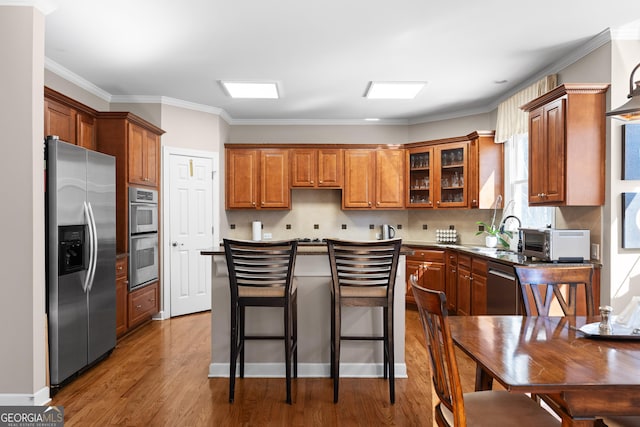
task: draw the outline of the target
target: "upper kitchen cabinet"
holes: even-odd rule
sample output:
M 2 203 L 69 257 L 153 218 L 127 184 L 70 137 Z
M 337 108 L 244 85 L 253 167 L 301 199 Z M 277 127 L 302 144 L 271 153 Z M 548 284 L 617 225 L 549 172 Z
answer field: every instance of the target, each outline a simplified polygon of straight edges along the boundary
M 80 103 L 57 92 L 45 87 L 44 92 L 44 136 L 51 135 L 58 135 L 60 140 L 92 150 L 97 150 L 96 131 L 96 111 Z
M 225 149 L 226 179 L 226 209 L 290 209 L 291 205 L 289 178 L 289 150 L 273 148 L 260 149 L 256 148 L 227 148 Z
M 401 149 L 346 149 L 344 153 L 344 185 L 342 197 L 342 209 L 404 209 L 404 177 L 405 151 Z
M 99 151 L 116 156 L 118 160 L 116 163 L 118 176 L 122 176 L 128 184 L 148 186 L 157 188 L 159 184 L 159 165 L 160 137 L 164 131 L 150 123 L 131 113 L 125 112 L 105 112 L 98 115 L 98 147 Z
M 293 149 L 290 151 L 291 159 L 291 188 L 342 188 L 343 182 L 343 149 L 300 149 Z
M 406 201 L 409 208 L 490 208 L 498 194 L 502 194 L 502 173 L 503 167 L 502 146 L 493 142 L 493 132 L 475 132 L 467 136 L 409 144 L 407 154 L 408 163 Z
M 609 84 L 564 84 L 520 107 L 529 114 L 529 205 L 564 206 L 596 206 L 604 204 L 605 179 L 605 97 Z
M 473 208 L 488 209 L 493 208 L 497 197 L 504 194 L 504 155 L 503 144 L 497 144 L 494 139 L 495 131 L 477 131 L 466 136 L 470 139 L 469 154 L 469 183 L 468 187 L 469 197 L 469 207 Z

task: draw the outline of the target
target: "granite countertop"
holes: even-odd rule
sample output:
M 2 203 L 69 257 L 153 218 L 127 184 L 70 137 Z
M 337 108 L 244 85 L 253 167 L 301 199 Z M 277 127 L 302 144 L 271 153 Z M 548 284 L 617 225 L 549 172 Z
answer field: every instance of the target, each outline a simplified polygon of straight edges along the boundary
M 417 241 L 403 241 L 403 244 L 414 248 L 437 249 L 450 249 L 466 253 L 470 255 L 483 257 L 488 259 L 506 264 L 531 265 L 564 266 L 570 266 L 583 265 L 584 263 L 557 263 L 528 258 L 522 255 L 507 249 L 491 248 L 475 245 L 463 245 L 451 243 L 444 243 Z M 590 260 L 585 260 L 585 263 L 589 263 L 593 264 L 596 268 L 601 267 L 601 264 Z
M 327 255 L 327 247 L 326 242 L 299 242 L 297 251 L 298 255 Z M 201 255 L 224 255 L 224 246 L 219 245 L 201 251 Z M 401 255 L 412 255 L 413 251 L 408 245 L 402 244 Z
M 459 252 L 481 257 L 506 264 L 531 265 L 551 265 L 564 266 L 581 265 L 581 263 L 554 263 L 536 260 L 532 259 L 506 249 L 491 248 L 475 245 L 463 245 L 451 243 L 444 243 L 403 240 L 402 255 L 412 255 L 415 248 L 450 250 L 455 250 Z M 326 242 L 299 242 L 298 247 L 298 255 L 327 255 Z M 224 247 L 220 245 L 200 251 L 202 255 L 224 255 Z M 596 267 L 601 267 L 601 264 L 587 260 L 586 262 L 593 264 Z

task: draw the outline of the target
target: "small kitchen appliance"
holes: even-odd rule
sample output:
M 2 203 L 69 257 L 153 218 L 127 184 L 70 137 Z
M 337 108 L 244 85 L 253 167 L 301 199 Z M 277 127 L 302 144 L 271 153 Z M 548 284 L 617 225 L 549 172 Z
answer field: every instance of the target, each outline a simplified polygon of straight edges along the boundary
M 395 237 L 396 231 L 394 227 L 388 224 L 384 224 L 382 225 L 381 226 L 381 232 L 380 234 L 381 240 L 386 240 L 391 239 Z
M 590 230 L 544 228 L 540 229 L 521 228 L 523 255 L 537 258 L 542 261 L 557 262 L 583 262 L 590 259 Z

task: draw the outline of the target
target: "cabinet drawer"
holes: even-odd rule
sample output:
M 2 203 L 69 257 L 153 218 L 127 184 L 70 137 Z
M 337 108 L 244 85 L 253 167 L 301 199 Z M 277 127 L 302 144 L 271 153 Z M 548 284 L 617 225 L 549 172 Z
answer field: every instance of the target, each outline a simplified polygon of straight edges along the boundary
M 484 276 L 486 276 L 487 272 L 487 261 L 484 259 L 477 258 L 473 258 L 472 272 L 474 275 L 478 274 Z
M 432 250 L 417 248 L 411 248 L 415 254 L 406 256 L 407 260 L 420 261 L 442 262 L 443 264 L 445 261 L 445 251 L 437 250 Z
M 158 282 L 140 289 L 132 292 L 128 295 L 128 326 L 130 328 L 150 319 L 152 315 L 158 312 Z
M 461 266 L 465 266 L 469 271 L 471 268 L 471 257 L 468 255 L 459 254 L 458 257 L 458 265 Z

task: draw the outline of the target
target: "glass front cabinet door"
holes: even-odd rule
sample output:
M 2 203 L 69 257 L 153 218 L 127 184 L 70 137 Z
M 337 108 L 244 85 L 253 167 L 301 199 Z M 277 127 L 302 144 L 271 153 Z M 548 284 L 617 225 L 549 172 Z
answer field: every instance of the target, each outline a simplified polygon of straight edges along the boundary
M 408 197 L 407 206 L 414 208 L 443 208 L 468 207 L 468 158 L 469 142 L 461 143 L 452 143 L 412 149 L 408 151 L 409 175 Z
M 432 196 L 432 176 L 433 148 L 419 148 L 421 149 L 412 150 L 408 152 L 409 177 L 408 184 L 409 193 L 408 197 L 407 206 L 412 207 L 433 207 Z

